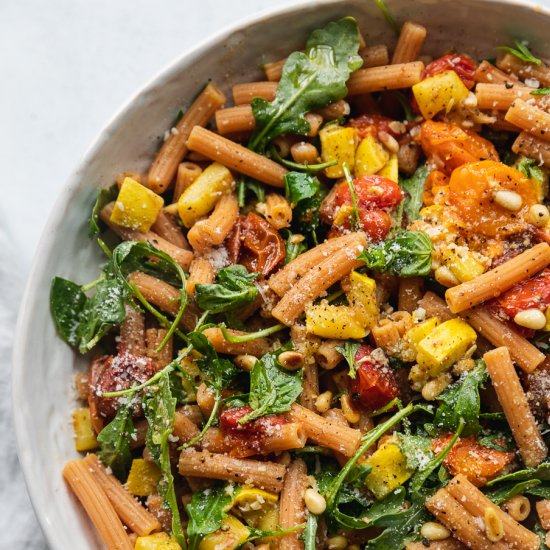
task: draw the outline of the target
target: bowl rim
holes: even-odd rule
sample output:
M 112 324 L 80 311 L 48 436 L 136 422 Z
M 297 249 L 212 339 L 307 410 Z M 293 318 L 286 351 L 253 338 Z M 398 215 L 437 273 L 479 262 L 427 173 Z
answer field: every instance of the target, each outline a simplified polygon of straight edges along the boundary
M 62 214 L 67 206 L 73 199 L 72 188 L 80 181 L 80 174 L 103 144 L 110 139 L 111 129 L 121 122 L 129 109 L 140 97 L 169 78 L 180 67 L 198 57 L 213 44 L 220 43 L 252 24 L 256 24 L 274 17 L 285 15 L 309 6 L 323 7 L 324 5 L 345 4 L 346 0 L 286 0 L 284 4 L 278 6 L 265 8 L 251 15 L 243 17 L 207 36 L 197 44 L 184 50 L 159 70 L 125 100 L 115 112 L 100 129 L 74 166 L 61 188 L 46 221 L 32 259 L 18 313 L 13 344 L 11 378 L 11 406 L 16 439 L 16 448 L 30 501 L 47 543 L 52 550 L 62 550 L 56 535 L 58 527 L 47 521 L 43 513 L 41 498 L 38 489 L 31 482 L 33 476 L 31 461 L 22 450 L 30 448 L 31 435 L 24 418 L 16 405 L 25 398 L 23 375 L 24 369 L 24 348 L 30 337 L 29 328 L 31 317 L 31 306 L 40 290 L 36 283 L 47 258 L 47 253 L 51 247 L 53 229 L 62 222 Z M 544 6 L 532 0 L 478 0 L 485 3 L 499 3 L 529 8 L 543 15 L 550 16 L 550 6 Z

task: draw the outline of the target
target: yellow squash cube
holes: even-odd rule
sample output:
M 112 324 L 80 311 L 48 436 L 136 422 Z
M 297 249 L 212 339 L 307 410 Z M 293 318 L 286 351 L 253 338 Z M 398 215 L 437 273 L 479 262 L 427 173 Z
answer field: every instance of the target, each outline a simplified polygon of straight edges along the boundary
M 250 531 L 245 525 L 232 515 L 228 515 L 223 520 L 220 529 L 206 536 L 199 544 L 199 550 L 233 550 L 239 547 L 250 536 Z
M 545 313 L 546 319 L 546 324 L 543 330 L 546 332 L 550 332 L 550 307 L 548 308 L 547 308 Z
M 178 201 L 178 209 L 179 215 L 185 227 L 189 228 L 200 218 L 205 216 L 211 212 L 222 194 L 229 193 L 233 187 L 234 179 L 230 171 L 224 166 L 216 162 L 214 162 L 204 170 L 192 184 L 183 192 Z
M 120 226 L 135 230 L 142 232 L 147 232 L 154 223 L 164 203 L 163 198 L 131 178 L 126 177 L 121 187 L 110 218 L 110 221 Z
M 377 174 L 397 183 L 398 183 L 399 170 L 398 165 L 398 159 L 397 154 L 393 153 L 389 159 L 383 167 Z
M 357 317 L 355 310 L 351 306 L 336 305 L 332 305 L 323 300 L 320 304 L 306 307 L 306 328 L 308 333 L 325 338 L 346 339 L 357 339 L 364 338 L 369 332 L 363 325 Z
M 396 443 L 389 441 L 380 447 L 367 459 L 366 463 L 372 467 L 372 470 L 365 479 L 365 483 L 367 487 L 374 495 L 376 499 L 381 500 L 387 496 L 411 477 L 414 471 L 407 467 L 406 458 Z
M 278 496 L 279 495 L 258 489 L 244 487 L 241 490 L 237 491 L 232 503 L 232 509 L 235 514 L 244 519 L 247 525 L 264 530 L 277 530 L 278 518 Z
M 134 549 L 137 550 L 181 550 L 180 545 L 174 540 L 169 537 L 167 533 L 163 532 L 159 532 L 146 536 L 139 537 L 136 539 Z
M 378 316 L 379 312 L 376 299 L 376 282 L 371 278 L 366 275 L 353 271 L 350 273 L 350 289 L 347 295 L 348 301 L 351 307 L 355 308 L 357 320 L 362 324 L 364 328 L 371 330 L 376 324 L 378 320 Z
M 413 93 L 423 117 L 427 119 L 431 119 L 438 113 L 443 110 L 448 112 L 468 96 L 469 92 L 455 71 L 450 70 L 425 79 L 412 86 Z
M 98 445 L 95 433 L 92 427 L 90 412 L 89 408 L 79 408 L 74 410 L 72 415 L 75 440 L 75 449 L 80 452 L 83 452 L 95 449 L 99 446 Z
M 359 144 L 355 153 L 355 164 L 354 173 L 356 177 L 375 174 L 381 170 L 390 159 L 390 153 L 378 139 L 369 133 Z
M 134 459 L 132 463 L 126 484 L 126 488 L 134 495 L 143 497 L 148 496 L 154 492 L 161 477 L 161 472 L 157 465 L 152 462 L 142 459 Z
M 319 133 L 322 151 L 321 154 L 323 162 L 336 160 L 337 164 L 325 169 L 325 175 L 330 178 L 340 178 L 344 176 L 343 165 L 345 162 L 352 171 L 355 161 L 356 135 L 356 129 L 349 127 L 343 127 L 335 124 L 331 124 L 322 129 Z
M 461 282 L 465 282 L 471 280 L 485 272 L 486 270 L 484 265 L 476 259 L 475 255 L 464 247 L 460 247 L 456 250 L 445 247 L 442 250 L 444 264 L 448 267 L 456 278 Z
M 476 332 L 463 320 L 456 318 L 442 323 L 433 330 L 423 339 L 417 344 L 417 361 L 420 366 L 429 371 L 431 376 L 436 376 L 447 369 L 464 356 L 465 352 L 474 344 L 477 338 Z
M 418 343 L 426 337 L 439 325 L 440 321 L 438 317 L 432 317 L 414 326 L 405 333 L 404 338 L 410 345 L 416 349 Z

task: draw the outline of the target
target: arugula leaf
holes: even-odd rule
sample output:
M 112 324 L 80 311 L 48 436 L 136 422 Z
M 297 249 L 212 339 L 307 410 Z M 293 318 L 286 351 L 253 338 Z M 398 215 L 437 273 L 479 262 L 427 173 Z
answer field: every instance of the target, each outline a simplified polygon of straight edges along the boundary
M 485 492 L 485 495 L 498 506 L 507 500 L 513 497 L 513 496 L 525 493 L 541 484 L 541 480 L 534 479 L 516 483 L 508 483 Z
M 304 541 L 304 550 L 316 550 L 317 547 L 316 542 L 316 537 L 318 525 L 318 516 L 309 512 L 307 515 L 306 526 L 299 538 Z
M 199 492 L 195 492 L 190 503 L 186 505 L 186 509 L 189 520 L 187 529 L 187 533 L 189 540 L 189 550 L 197 550 L 202 539 L 207 535 L 214 532 L 220 528 L 227 511 L 231 504 L 232 498 L 225 492 L 224 486 Z
M 258 277 L 259 273 L 249 273 L 244 266 L 236 264 L 219 270 L 216 276 L 216 283 L 212 284 L 197 284 L 195 287 L 195 297 L 197 304 L 202 310 L 214 313 L 219 313 L 231 311 L 250 303 L 256 298 L 258 291 L 254 284 L 254 280 Z
M 519 481 L 523 481 L 537 479 L 543 481 L 550 481 L 550 462 L 542 462 L 540 465 L 533 469 L 527 469 L 521 470 L 508 474 L 499 477 L 489 481 L 487 484 L 488 487 L 504 482 Z
M 519 59 L 525 62 L 532 63 L 538 66 L 542 65 L 542 61 L 534 56 L 530 51 L 527 46 L 525 41 L 515 40 L 514 43 L 516 47 L 515 48 L 507 46 L 500 46 L 494 49 L 510 52 L 510 53 Z
M 409 223 L 419 218 L 419 212 L 422 208 L 423 201 L 422 196 L 426 180 L 431 169 L 425 164 L 418 167 L 414 174 L 408 178 L 401 178 L 399 182 L 401 188 L 405 190 L 408 195 L 403 202 L 403 210 L 407 217 Z
M 285 260 L 285 265 L 293 260 L 308 249 L 303 235 L 293 234 L 289 229 L 285 229 L 283 235 L 285 238 L 285 247 L 286 251 Z
M 353 230 L 357 230 L 361 227 L 360 221 L 360 217 L 356 192 L 353 179 L 347 163 L 343 162 L 343 169 L 348 187 L 352 200 L 352 213 L 350 219 L 350 224 Z
M 117 184 L 113 184 L 110 188 L 101 188 L 98 192 L 96 200 L 92 209 L 88 227 L 88 234 L 89 238 L 92 238 L 99 234 L 101 230 L 100 225 L 100 220 L 99 215 L 104 206 L 116 199 L 118 192 L 118 188 Z
M 292 224 L 295 229 L 307 233 L 314 233 L 319 224 L 319 209 L 325 193 L 316 177 L 306 173 L 294 172 L 288 172 L 285 177 L 285 194 L 293 209 L 293 217 Z
M 375 3 L 380 10 L 384 18 L 396 35 L 399 35 L 399 27 L 396 22 L 395 19 L 383 0 L 375 0 Z
M 433 248 L 432 242 L 426 234 L 420 231 L 399 230 L 394 237 L 365 249 L 357 258 L 364 261 L 367 267 L 375 271 L 384 272 L 401 277 L 424 276 L 429 275 L 432 260 L 431 255 Z
M 350 17 L 345 17 L 311 33 L 306 44 L 306 52 L 293 52 L 285 63 L 275 99 L 271 102 L 256 97 L 252 101 L 252 108 L 255 120 L 255 128 L 249 143 L 249 148 L 258 152 L 264 152 L 268 143 L 277 136 L 289 133 L 303 135 L 309 131 L 310 127 L 304 115 L 312 110 L 324 107 L 337 100 L 344 98 L 347 94 L 346 82 L 350 74 L 361 66 L 362 60 L 358 54 L 359 44 L 356 20 Z
M 549 95 L 550 93 L 550 87 L 543 87 L 531 91 L 530 94 L 534 96 L 542 96 Z
M 348 364 L 349 368 L 348 374 L 350 378 L 354 379 L 356 377 L 356 373 L 358 366 L 355 362 L 355 356 L 361 345 L 357 342 L 347 340 L 344 344 L 344 346 L 336 346 L 335 349 L 343 355 Z
M 240 208 L 244 207 L 246 203 L 246 194 L 248 190 L 254 195 L 257 202 L 261 203 L 265 202 L 265 190 L 264 186 L 260 183 L 256 181 L 240 176 L 237 191 L 238 204 Z
M 144 402 L 145 415 L 148 423 L 148 429 L 146 437 L 147 446 L 155 462 L 161 468 L 162 476 L 158 485 L 159 494 L 163 497 L 164 503 L 170 508 L 172 516 L 172 534 L 183 549 L 186 549 L 186 542 L 178 506 L 178 499 L 175 492 L 174 479 L 171 468 L 169 438 L 173 429 L 176 401 L 171 392 L 169 372 L 167 370 L 158 380 L 156 385 L 153 389 L 153 395 Z
M 433 422 L 434 429 L 445 431 L 455 431 L 458 427 L 460 419 L 465 421 L 464 434 L 467 435 L 480 432 L 481 428 L 479 421 L 480 405 L 480 400 L 479 389 L 483 387 L 487 379 L 487 372 L 483 362 L 479 361 L 477 366 L 473 369 L 465 373 L 454 383 L 447 388 L 438 398 L 443 403 L 438 407 Z
M 538 164 L 536 160 L 526 157 L 519 157 L 517 165 L 517 169 L 528 178 L 534 180 L 539 183 L 542 183 L 544 180 L 544 175 L 542 170 Z
M 81 318 L 87 299 L 86 295 L 82 291 L 80 286 L 73 282 L 63 278 L 55 276 L 52 280 L 50 292 L 50 306 L 51 312 L 58 334 L 64 341 L 73 346 L 77 346 L 79 342 L 79 329 Z
M 130 469 L 132 458 L 130 443 L 134 435 L 135 431 L 132 419 L 133 404 L 130 399 L 126 404 L 121 406 L 118 410 L 114 419 L 102 429 L 96 438 L 101 447 L 98 455 L 105 466 L 110 467 L 114 474 L 121 482 L 125 482 Z
M 501 431 L 491 431 L 493 432 L 483 433 L 478 437 L 478 441 L 481 445 L 500 451 L 511 451 L 515 449 L 515 446 L 512 439 L 509 434 Z
M 241 425 L 253 419 L 269 414 L 276 414 L 288 411 L 302 391 L 302 369 L 291 372 L 284 370 L 278 362 L 278 357 L 282 352 L 287 350 L 286 346 L 274 352 L 269 352 L 256 362 L 251 372 L 250 379 L 250 390 L 249 405 L 254 410 L 240 420 Z
M 434 455 L 431 449 L 431 439 L 424 436 L 400 433 L 396 433 L 399 448 L 405 456 L 408 468 L 415 470 L 422 470 L 428 465 L 434 456 Z

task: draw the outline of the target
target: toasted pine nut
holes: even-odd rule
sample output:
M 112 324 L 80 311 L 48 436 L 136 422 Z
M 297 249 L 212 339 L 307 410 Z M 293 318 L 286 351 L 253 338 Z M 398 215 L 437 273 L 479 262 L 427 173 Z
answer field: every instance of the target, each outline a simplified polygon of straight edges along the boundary
M 302 353 L 295 351 L 287 351 L 280 354 L 278 359 L 281 366 L 287 370 L 296 370 L 300 368 L 304 365 L 305 359 L 304 355 Z

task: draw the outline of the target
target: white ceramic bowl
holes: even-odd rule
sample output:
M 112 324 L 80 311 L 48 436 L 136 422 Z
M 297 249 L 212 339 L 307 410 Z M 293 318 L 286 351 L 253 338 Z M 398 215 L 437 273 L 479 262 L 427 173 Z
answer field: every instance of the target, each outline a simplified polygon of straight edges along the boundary
M 116 174 L 124 170 L 146 168 L 166 129 L 170 127 L 180 106 L 186 103 L 207 80 L 211 79 L 227 89 L 234 83 L 261 79 L 260 62 L 278 59 L 303 43 L 309 31 L 333 19 L 346 15 L 355 15 L 369 44 L 393 43 L 395 38 L 372 1 L 365 0 L 335 1 L 297 1 L 292 7 L 271 10 L 225 30 L 183 55 L 134 96 L 103 130 L 69 179 L 50 217 L 39 246 L 20 311 L 15 348 L 13 379 L 13 403 L 20 459 L 33 505 L 52 550 L 93 549 L 101 546 L 89 522 L 63 483 L 61 472 L 64 463 L 75 456 L 70 419 L 74 401 L 72 382 L 75 368 L 85 368 L 86 360 L 76 354 L 56 336 L 48 305 L 50 281 L 55 274 L 83 283 L 94 279 L 103 260 L 98 248 L 87 237 L 87 220 L 98 186 L 110 186 Z M 479 56 L 493 57 L 495 45 L 510 43 L 511 37 L 527 38 L 538 51 L 550 51 L 550 15 L 527 2 L 467 0 L 389 0 L 388 4 L 400 23 L 410 17 L 429 28 L 425 52 L 438 55 L 453 49 Z

